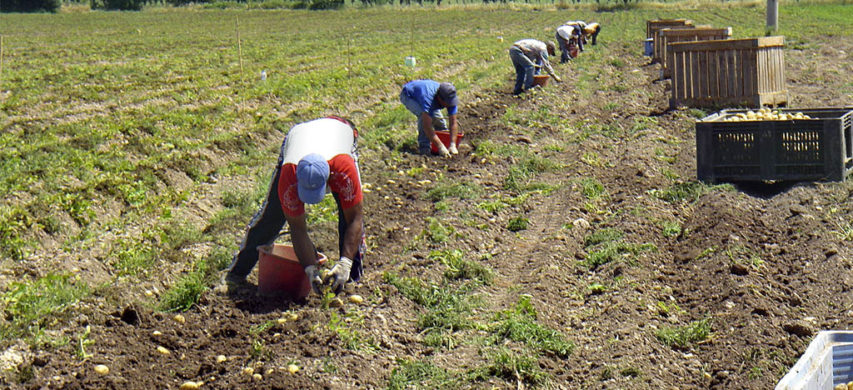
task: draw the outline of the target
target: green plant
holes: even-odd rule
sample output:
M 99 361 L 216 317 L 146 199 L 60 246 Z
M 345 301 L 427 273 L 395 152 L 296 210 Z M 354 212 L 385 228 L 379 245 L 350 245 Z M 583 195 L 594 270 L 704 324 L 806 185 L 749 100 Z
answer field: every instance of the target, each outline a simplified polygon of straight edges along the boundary
M 681 224 L 677 221 L 664 221 L 662 224 L 662 232 L 663 236 L 668 238 L 677 236 L 682 233 L 682 229 Z
M 620 259 L 624 257 L 630 258 L 644 251 L 653 251 L 657 249 L 655 245 L 650 243 L 640 244 L 627 243 L 622 240 L 624 235 L 621 231 L 610 228 L 604 228 L 595 231 L 585 238 L 584 242 L 585 248 L 588 253 L 585 262 L 589 268 L 594 269 L 600 266 Z
M 687 325 L 679 327 L 663 327 L 656 331 L 656 337 L 665 345 L 669 347 L 687 348 L 696 343 L 708 339 L 711 333 L 711 322 L 709 317 L 705 319 L 694 321 Z
M 452 226 L 446 226 L 441 223 L 438 219 L 431 217 L 427 218 L 428 225 L 426 231 L 426 235 L 429 240 L 434 243 L 440 243 L 448 241 L 453 234 L 454 234 L 455 230 Z
M 460 384 L 458 379 L 451 373 L 444 369 L 437 367 L 430 361 L 412 361 L 402 359 L 398 361 L 398 366 L 392 370 L 388 385 L 388 390 L 425 389 L 451 389 L 458 388 Z
M 670 203 L 677 203 L 685 201 L 694 202 L 704 195 L 712 191 L 717 190 L 733 191 L 734 187 L 730 184 L 709 185 L 699 182 L 676 182 L 668 188 L 663 190 L 650 190 L 650 193 L 654 196 Z
M 484 380 L 492 376 L 496 376 L 508 380 L 529 384 L 534 386 L 543 385 L 549 380 L 549 376 L 545 372 L 540 369 L 536 359 L 525 354 L 515 352 L 505 347 L 500 347 L 488 354 L 488 364 L 473 371 L 471 375 L 472 379 L 477 380 Z
M 492 343 L 500 345 L 504 339 L 522 342 L 537 351 L 542 351 L 550 353 L 559 358 L 567 358 L 574 349 L 573 343 L 565 340 L 565 336 L 560 332 L 543 326 L 536 321 L 536 313 L 533 309 L 529 297 L 522 296 L 514 309 L 499 312 L 495 317 L 494 323 L 489 327 Z
M 587 199 L 592 200 L 598 200 L 603 198 L 607 196 L 607 193 L 604 187 L 599 181 L 594 178 L 582 178 L 579 182 L 581 186 L 581 192 L 583 196 Z
M 427 196 L 430 201 L 437 202 L 443 200 L 449 197 L 454 197 L 462 199 L 469 199 L 478 197 L 482 193 L 482 189 L 478 185 L 465 182 L 464 183 L 446 184 L 438 184 L 427 192 Z
M 472 280 L 476 280 L 485 285 L 491 284 L 493 277 L 492 271 L 487 267 L 475 262 L 464 259 L 462 251 L 455 249 L 451 250 L 432 251 L 429 256 L 430 260 L 439 261 L 448 268 L 444 274 L 447 279 L 452 280 L 467 279 Z
M 86 347 L 94 344 L 94 341 L 89 338 L 91 331 L 90 326 L 86 326 L 83 333 L 79 335 L 75 344 L 75 348 L 74 352 L 76 357 L 80 360 L 85 360 L 92 356 L 92 355 L 86 352 Z
M 527 229 L 529 225 L 529 221 L 526 217 L 520 216 L 519 217 L 515 217 L 509 220 L 507 224 L 507 229 L 513 232 L 516 232 Z
M 44 327 L 82 298 L 89 294 L 89 288 L 87 284 L 69 275 L 49 274 L 44 277 L 35 280 L 10 283 L 6 292 L 2 298 L 6 321 L 0 322 L 0 339 L 6 339 L 35 336 L 39 335 Z
M 374 351 L 378 349 L 377 345 L 372 338 L 363 336 L 356 328 L 363 325 L 364 318 L 362 313 L 356 312 L 350 312 L 346 314 L 348 321 L 338 314 L 339 313 L 332 311 L 327 328 L 337 335 L 347 349 L 362 351 Z

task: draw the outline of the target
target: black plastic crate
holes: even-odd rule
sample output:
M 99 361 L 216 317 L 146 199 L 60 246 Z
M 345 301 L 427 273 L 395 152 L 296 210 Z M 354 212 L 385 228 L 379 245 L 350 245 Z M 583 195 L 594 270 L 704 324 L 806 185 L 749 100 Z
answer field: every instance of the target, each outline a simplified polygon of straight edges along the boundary
M 697 179 L 707 182 L 728 181 L 791 181 L 814 180 L 842 181 L 853 172 L 853 108 L 826 108 L 822 109 L 778 109 L 780 113 L 794 114 L 800 111 L 811 119 L 725 121 L 726 119 L 748 111 L 744 109 L 724 110 L 706 117 L 696 122 L 697 164 Z

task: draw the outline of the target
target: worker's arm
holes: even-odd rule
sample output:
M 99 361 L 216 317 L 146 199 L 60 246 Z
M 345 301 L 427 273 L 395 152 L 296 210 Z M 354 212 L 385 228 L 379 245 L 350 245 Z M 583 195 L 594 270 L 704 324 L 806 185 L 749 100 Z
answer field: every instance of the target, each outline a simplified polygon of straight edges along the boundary
M 285 215 L 287 221 L 290 226 L 291 234 L 291 240 L 296 255 L 301 265 L 305 267 L 313 265 L 317 266 L 317 257 L 316 250 L 313 243 L 308 235 L 306 219 L 307 214 L 303 213 L 302 215 L 294 217 Z
M 442 155 L 450 155 L 446 148 L 440 140 L 434 130 L 431 115 L 430 117 L 429 112 L 425 111 L 421 114 L 422 125 L 424 132 L 426 136 L 433 144 L 437 145 Z
M 451 145 L 455 145 L 458 133 L 457 114 L 452 114 L 454 115 L 449 115 L 448 122 L 449 120 L 449 129 L 450 135 Z
M 558 82 L 562 82 L 562 80 L 556 74 L 550 64 L 548 60 L 546 55 L 540 55 L 540 60 L 542 64 L 542 66 L 549 75 L 554 78 L 554 80 Z
M 358 203 L 357 205 L 343 210 L 345 221 L 347 225 L 346 232 L 344 236 L 343 249 L 341 256 L 353 259 L 356 257 L 363 238 L 363 211 L 362 204 Z

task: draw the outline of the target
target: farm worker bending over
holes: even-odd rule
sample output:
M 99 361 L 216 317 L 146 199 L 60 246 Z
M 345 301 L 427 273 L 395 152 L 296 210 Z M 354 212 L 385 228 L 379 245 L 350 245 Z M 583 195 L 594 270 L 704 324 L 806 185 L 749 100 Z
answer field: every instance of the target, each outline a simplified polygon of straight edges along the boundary
M 578 54 L 576 53 L 572 54 L 570 49 L 573 44 L 577 47 L 578 51 L 582 51 L 582 46 L 581 39 L 584 31 L 577 25 L 564 25 L 557 28 L 555 35 L 555 37 L 559 45 L 561 52 L 561 57 L 560 62 L 564 63 L 573 58 Z
M 596 46 L 597 37 L 601 30 L 601 27 L 599 23 L 594 22 L 587 24 L 584 28 L 584 42 L 587 38 L 591 38 L 591 44 Z
M 549 75 L 554 78 L 558 83 L 562 81 L 554 72 L 548 60 L 549 55 L 554 55 L 555 51 L 555 45 L 551 42 L 546 43 L 535 39 L 524 39 L 515 42 L 509 50 L 509 54 L 516 71 L 516 81 L 513 94 L 517 95 L 533 86 L 534 75 L 539 73 L 540 68 L 544 68 Z
M 420 154 L 425 155 L 430 153 L 430 143 L 436 144 L 440 154 L 445 157 L 459 153 L 455 142 L 450 142 L 450 148 L 445 147 L 436 134 L 434 130 L 444 130 L 449 129 L 440 110 L 444 107 L 448 113 L 450 140 L 455 141 L 458 133 L 457 115 L 458 105 L 458 100 L 455 87 L 449 83 L 441 83 L 429 79 L 410 81 L 404 85 L 400 94 L 400 102 L 411 112 L 418 117 L 418 148 Z
M 290 225 L 291 240 L 296 254 L 308 277 L 315 292 L 321 293 L 321 285 L 330 284 L 334 293 L 339 293 L 349 280 L 358 281 L 362 273 L 364 246 L 362 195 L 356 148 L 357 130 L 349 120 L 332 116 L 294 125 L 284 139 L 266 199 L 250 223 L 244 240 L 225 277 L 226 282 L 242 283 L 258 261 L 258 246 L 272 244 L 286 222 Z M 318 269 L 316 248 L 308 235 L 304 203 L 315 204 L 322 201 L 327 191 L 332 193 L 338 207 L 338 222 L 340 258 L 327 276 L 322 280 Z

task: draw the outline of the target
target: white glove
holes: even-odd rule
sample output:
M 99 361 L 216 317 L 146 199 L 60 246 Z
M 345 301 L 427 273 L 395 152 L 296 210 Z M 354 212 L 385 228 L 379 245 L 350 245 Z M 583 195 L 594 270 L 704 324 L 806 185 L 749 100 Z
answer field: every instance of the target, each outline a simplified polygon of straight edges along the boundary
M 331 280 L 331 285 L 332 291 L 336 294 L 340 293 L 349 279 L 352 265 L 352 260 L 344 256 L 342 256 L 338 262 L 324 278 L 322 283 L 329 283 Z
M 448 149 L 450 154 L 455 155 L 456 155 L 459 153 L 458 151 L 455 143 L 451 143 L 450 147 Z
M 311 284 L 313 290 L 318 294 L 322 294 L 321 289 L 323 282 L 317 269 L 315 265 L 308 265 L 304 270 Z
M 448 149 L 443 144 L 439 144 L 439 154 L 443 157 L 450 157 L 450 153 Z

